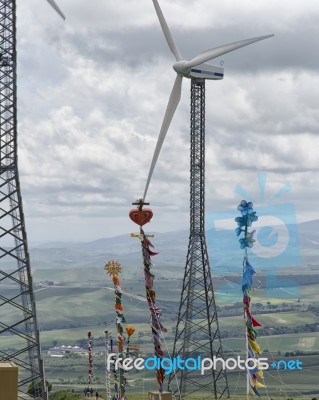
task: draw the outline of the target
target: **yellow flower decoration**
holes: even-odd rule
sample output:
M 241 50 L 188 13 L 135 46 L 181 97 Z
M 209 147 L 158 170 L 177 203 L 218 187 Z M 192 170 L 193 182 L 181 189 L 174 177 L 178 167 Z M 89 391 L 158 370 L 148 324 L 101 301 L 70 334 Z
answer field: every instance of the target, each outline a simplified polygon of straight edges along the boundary
M 122 271 L 122 269 L 120 263 L 116 261 L 112 260 L 106 264 L 104 268 L 106 272 L 107 273 L 111 276 L 116 275 Z
M 135 329 L 132 325 L 128 325 L 126 328 L 126 331 L 129 337 L 134 334 L 135 330 Z

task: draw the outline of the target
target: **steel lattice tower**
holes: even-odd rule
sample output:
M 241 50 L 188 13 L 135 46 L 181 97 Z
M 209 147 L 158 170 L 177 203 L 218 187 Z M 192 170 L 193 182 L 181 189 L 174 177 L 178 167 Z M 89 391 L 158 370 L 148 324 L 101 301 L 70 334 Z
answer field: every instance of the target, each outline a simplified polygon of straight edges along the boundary
M 17 105 L 16 42 L 16 0 L 0 0 L 0 332 L 1 338 L 0 361 L 13 361 L 19 368 L 19 380 L 18 399 L 25 399 L 25 394 L 30 383 L 39 382 L 35 390 L 35 398 L 42 399 L 47 399 L 47 393 L 44 375 L 44 371 L 40 348 L 39 336 L 31 274 L 27 240 L 18 172 L 17 155 Z M 14 350 L 5 344 L 5 339 L 16 338 Z
M 191 78 L 191 113 L 190 186 L 190 232 L 188 249 L 176 330 L 173 353 L 173 358 L 179 357 L 184 360 L 188 358 L 195 358 L 199 355 L 203 358 L 223 357 L 223 354 L 212 280 L 207 249 L 205 231 L 205 79 Z M 183 399 L 196 392 L 202 395 L 201 399 L 216 399 L 224 396 L 229 398 L 229 391 L 226 373 L 224 370 L 208 370 L 203 376 L 197 371 L 178 368 L 169 378 L 169 387 L 178 399 Z

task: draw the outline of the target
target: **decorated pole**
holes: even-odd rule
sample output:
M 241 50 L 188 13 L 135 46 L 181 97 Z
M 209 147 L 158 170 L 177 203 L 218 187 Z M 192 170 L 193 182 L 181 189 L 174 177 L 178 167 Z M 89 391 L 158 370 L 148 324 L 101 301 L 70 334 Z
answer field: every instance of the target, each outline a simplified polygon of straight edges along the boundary
M 145 235 L 144 231 L 142 227 L 144 225 L 150 221 L 153 215 L 152 209 L 147 208 L 143 209 L 143 205 L 147 205 L 150 203 L 144 203 L 142 199 L 141 199 L 132 204 L 138 206 L 137 208 L 130 211 L 129 216 L 133 222 L 140 226 L 140 234 L 131 234 L 132 237 L 139 237 L 141 241 L 142 252 L 144 268 L 144 272 L 146 296 L 147 301 L 150 313 L 150 321 L 152 338 L 154 346 L 154 351 L 155 355 L 160 361 L 160 366 L 162 360 L 164 357 L 164 353 L 162 348 L 161 333 L 168 331 L 162 325 L 160 321 L 161 311 L 156 305 L 156 294 L 153 288 L 153 284 L 155 275 L 151 273 L 152 262 L 150 257 L 159 254 L 152 250 L 154 247 L 148 238 L 155 235 Z M 163 393 L 163 385 L 165 377 L 165 370 L 161 367 L 156 369 L 157 382 L 159 386 L 159 392 Z
M 109 332 L 108 331 L 104 331 L 105 339 L 105 386 L 106 400 L 112 400 L 111 397 L 111 375 L 110 377 L 111 372 L 110 371 L 107 367 L 108 359 L 110 352 Z
M 123 313 L 124 309 L 122 305 L 122 290 L 120 286 L 120 281 L 119 274 L 121 271 L 121 265 L 117 261 L 111 260 L 105 266 L 105 270 L 112 278 L 114 286 L 115 292 L 115 304 L 116 318 L 117 340 L 117 356 L 120 361 L 118 371 L 114 367 L 113 371 L 114 377 L 114 387 L 116 399 L 121 400 L 126 399 L 125 394 L 125 389 L 127 380 L 126 376 L 127 374 L 123 366 L 123 362 L 127 356 L 127 350 L 128 349 L 124 350 L 126 339 L 123 334 L 124 332 L 123 325 L 126 321 Z M 134 332 L 135 328 L 131 326 L 126 328 L 126 332 L 128 336 L 127 343 L 129 343 L 130 337 Z
M 112 368 L 113 378 L 114 386 L 114 390 L 115 394 L 114 399 L 111 400 L 117 399 L 116 400 L 118 399 L 118 392 L 119 394 L 118 385 L 118 376 L 117 371 L 115 367 L 115 363 L 113 363 L 111 368 Z M 114 353 L 113 341 L 111 338 L 111 353 Z
M 92 334 L 89 330 L 88 335 L 88 383 L 91 384 L 93 379 L 93 353 L 92 338 Z
M 255 230 L 249 232 L 248 229 L 253 225 L 251 224 L 259 219 L 253 209 L 253 203 L 242 200 L 240 204 L 237 208 L 241 213 L 241 217 L 237 217 L 235 220 L 237 223 L 236 233 L 238 237 L 243 233 L 243 237 L 239 239 L 240 246 L 244 251 L 242 285 L 244 312 L 244 316 L 246 343 L 246 365 L 247 373 L 246 377 L 247 383 L 247 388 L 246 393 L 248 398 L 251 390 L 255 395 L 260 396 L 260 395 L 257 389 L 266 387 L 257 378 L 263 379 L 263 371 L 259 367 L 257 358 L 262 352 L 262 351 L 256 340 L 258 333 L 255 328 L 259 327 L 262 325 L 252 317 L 251 304 L 253 285 L 253 275 L 255 271 L 248 259 L 248 253 L 247 249 L 253 247 Z

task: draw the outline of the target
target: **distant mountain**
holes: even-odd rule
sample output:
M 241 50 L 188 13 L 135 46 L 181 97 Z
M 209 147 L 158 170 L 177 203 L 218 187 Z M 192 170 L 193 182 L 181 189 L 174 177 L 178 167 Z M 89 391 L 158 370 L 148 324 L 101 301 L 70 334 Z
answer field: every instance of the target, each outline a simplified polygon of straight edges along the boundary
M 31 247 L 30 252 L 33 270 L 57 268 L 84 268 L 103 267 L 108 260 L 115 259 L 124 265 L 131 267 L 136 266 L 141 264 L 141 246 L 139 238 L 132 238 L 129 234 L 108 238 L 104 238 L 88 242 L 69 243 L 55 242 L 47 243 Z M 154 239 L 150 238 L 154 245 L 154 251 L 159 253 L 154 259 L 154 263 L 160 265 L 183 266 L 186 255 L 188 234 L 185 230 L 181 232 L 155 233 Z
M 134 269 L 140 266 L 142 261 L 140 242 L 138 238 L 132 238 L 128 234 L 107 238 L 103 238 L 89 242 L 52 242 L 31 247 L 30 251 L 33 271 L 46 269 L 99 268 L 103 268 L 106 262 L 111 259 L 116 259 L 123 265 Z M 257 257 L 257 262 L 261 269 L 268 269 L 269 259 L 273 262 L 282 263 L 288 266 L 303 264 L 318 265 L 319 253 L 319 220 L 294 225 L 274 227 L 273 231 L 267 228 L 260 228 L 257 232 L 257 241 L 269 254 L 268 258 Z M 241 265 L 242 251 L 237 244 L 238 239 L 234 233 L 234 229 L 223 231 L 211 229 L 206 232 L 209 254 L 211 258 L 211 265 L 221 273 L 232 273 Z M 182 268 L 185 264 L 189 235 L 188 231 L 177 231 L 164 233 L 155 233 L 155 237 L 151 239 L 158 254 L 153 260 L 154 264 L 162 267 L 173 268 Z M 280 244 L 281 239 L 282 255 L 274 257 L 271 252 L 278 252 L 276 243 Z M 282 239 L 282 235 L 289 235 L 288 242 Z M 254 249 L 258 249 L 256 243 Z

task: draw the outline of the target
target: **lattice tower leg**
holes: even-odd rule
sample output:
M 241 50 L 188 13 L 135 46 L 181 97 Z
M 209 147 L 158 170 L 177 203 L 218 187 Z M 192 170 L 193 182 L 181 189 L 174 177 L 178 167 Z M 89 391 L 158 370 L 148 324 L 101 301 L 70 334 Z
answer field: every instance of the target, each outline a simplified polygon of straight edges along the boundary
M 177 322 L 173 353 L 174 358 L 179 357 L 184 360 L 188 358 L 210 358 L 219 357 L 224 358 L 222 348 L 212 280 L 207 249 L 205 231 L 205 79 L 191 79 L 191 134 L 190 169 L 190 232 L 188 249 L 180 303 Z M 217 399 L 223 397 L 229 397 L 229 391 L 226 371 L 219 369 L 206 371 L 202 376 L 199 371 L 178 368 L 169 378 L 169 388 L 174 394 L 174 398 L 185 399 L 194 394 L 200 394 L 202 399 Z
M 29 384 L 39 382 L 35 387 L 35 399 L 47 399 L 48 395 L 44 377 L 44 371 L 39 340 L 39 331 L 36 316 L 36 311 L 26 233 L 18 172 L 17 155 L 17 110 L 16 59 L 16 27 L 15 0 L 0 0 L 0 294 L 0 332 L 1 338 L 0 361 L 13 361 L 19 368 L 19 379 L 18 398 L 24 398 Z M 5 339 L 16 339 L 14 347 L 5 345 Z

